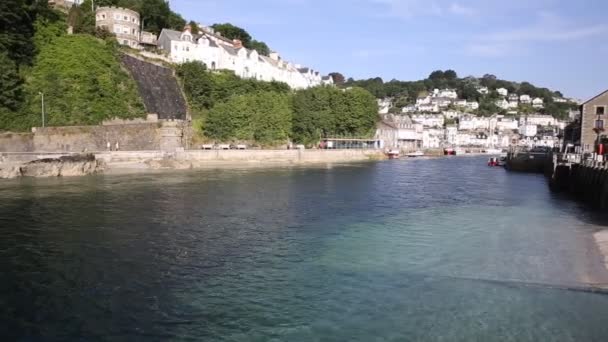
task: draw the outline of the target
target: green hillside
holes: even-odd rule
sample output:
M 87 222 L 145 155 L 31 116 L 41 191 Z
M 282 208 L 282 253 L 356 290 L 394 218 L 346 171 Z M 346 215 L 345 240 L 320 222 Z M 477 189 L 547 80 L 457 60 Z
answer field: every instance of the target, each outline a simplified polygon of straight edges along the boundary
M 500 79 L 493 75 L 487 74 L 480 78 L 474 77 L 459 78 L 455 71 L 451 70 L 442 71 L 438 70 L 431 73 L 426 79 L 415 81 L 406 81 L 392 80 L 386 83 L 380 77 L 363 80 L 348 79 L 342 86 L 344 87 L 357 86 L 364 88 L 379 98 L 391 97 L 395 99 L 395 103 L 398 108 L 414 103 L 420 94 L 437 89 L 453 88 L 457 91 L 459 98 L 479 102 L 480 107 L 476 114 L 483 115 L 490 115 L 502 111 L 495 105 L 495 101 L 500 98 L 495 89 L 506 88 L 510 93 L 519 95 L 526 94 L 533 98 L 538 97 L 544 99 L 545 107 L 540 111 L 561 118 L 567 118 L 569 110 L 577 108 L 577 104 L 572 102 L 562 103 L 555 102 L 553 98 L 562 98 L 563 94 L 561 92 L 535 86 L 528 82 L 519 83 Z M 477 91 L 477 87 L 488 87 L 489 92 L 486 96 Z M 532 107 L 523 107 L 518 110 L 524 113 L 534 112 Z

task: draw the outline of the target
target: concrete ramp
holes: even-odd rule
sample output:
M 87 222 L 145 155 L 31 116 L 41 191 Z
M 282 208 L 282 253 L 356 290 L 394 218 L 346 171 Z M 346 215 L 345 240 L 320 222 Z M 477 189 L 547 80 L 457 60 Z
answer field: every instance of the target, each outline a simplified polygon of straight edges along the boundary
M 164 120 L 174 119 L 179 120 L 183 120 L 187 119 L 187 105 L 177 81 L 171 69 L 150 63 L 144 61 L 129 55 L 123 54 L 121 58 L 123 64 L 129 71 L 137 83 L 138 89 L 148 113 L 153 113 L 158 114 L 158 118 Z

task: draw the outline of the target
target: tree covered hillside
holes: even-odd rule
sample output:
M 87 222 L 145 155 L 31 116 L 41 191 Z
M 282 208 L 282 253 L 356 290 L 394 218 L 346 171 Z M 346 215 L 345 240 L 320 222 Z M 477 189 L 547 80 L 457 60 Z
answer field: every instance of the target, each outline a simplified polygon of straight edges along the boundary
M 386 83 L 380 77 L 363 80 L 356 80 L 349 78 L 342 87 L 358 86 L 366 89 L 379 98 L 391 97 L 395 99 L 395 104 L 398 108 L 415 103 L 417 98 L 435 89 L 453 88 L 457 91 L 459 98 L 479 102 L 480 107 L 476 114 L 487 115 L 502 112 L 494 103 L 499 97 L 496 89 L 505 88 L 512 94 L 522 95 L 526 94 L 534 98 L 538 97 L 544 99 L 545 107 L 541 111 L 559 118 L 566 118 L 570 109 L 576 108 L 577 104 L 571 102 L 565 103 L 558 103 L 553 100 L 564 96 L 561 92 L 535 86 L 528 82 L 519 83 L 498 79 L 495 75 L 487 74 L 480 78 L 472 77 L 459 78 L 456 72 L 452 70 L 438 70 L 432 72 L 426 79 L 415 81 L 406 81 L 392 80 Z M 477 87 L 487 87 L 490 92 L 485 95 L 480 93 Z M 520 111 L 526 113 L 535 111 L 530 107 L 521 107 Z
M 44 94 L 46 123 L 50 125 L 78 125 L 99 124 L 103 120 L 113 118 L 131 118 L 145 116 L 145 111 L 134 82 L 126 72 L 121 68 L 117 48 L 113 39 L 105 41 L 90 35 L 68 35 L 65 15 L 48 8 L 47 1 L 7 0 L 0 3 L 0 27 L 11 28 L 0 33 L 0 90 L 0 130 L 23 131 L 42 124 L 41 113 L 42 94 Z
M 322 137 L 336 135 L 358 137 L 366 137 L 373 134 L 378 116 L 378 107 L 374 96 L 364 89 L 355 87 L 346 91 L 333 87 L 317 87 L 309 89 L 293 91 L 284 83 L 276 82 L 265 82 L 252 79 L 242 79 L 228 71 L 210 72 L 201 62 L 188 62 L 179 66 L 177 70 L 194 116 L 196 129 L 202 137 L 220 141 L 253 141 L 266 145 L 286 144 L 287 139 L 313 146 Z

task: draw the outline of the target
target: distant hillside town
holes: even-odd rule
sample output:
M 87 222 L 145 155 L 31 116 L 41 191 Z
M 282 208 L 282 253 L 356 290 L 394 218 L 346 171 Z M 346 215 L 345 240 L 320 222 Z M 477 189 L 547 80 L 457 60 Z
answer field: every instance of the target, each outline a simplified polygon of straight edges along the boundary
M 158 38 L 152 33 L 140 30 L 141 24 L 139 14 L 133 10 L 117 7 L 100 7 L 96 9 L 96 27 L 104 29 L 116 35 L 117 43 L 136 49 L 143 49 L 147 47 L 157 47 L 154 51 L 176 64 L 195 61 L 201 62 L 210 70 L 231 70 L 239 77 L 248 78 L 264 81 L 275 81 L 287 83 L 292 89 L 303 89 L 323 85 L 333 84 L 333 79 L 311 68 L 283 60 L 278 52 L 270 52 L 268 56 L 264 56 L 254 49 L 249 49 L 244 46 L 242 41 L 238 39 L 228 39 L 210 27 L 198 25 L 198 30 L 194 33 L 192 25 L 186 25 L 182 32 L 166 28 L 163 28 Z

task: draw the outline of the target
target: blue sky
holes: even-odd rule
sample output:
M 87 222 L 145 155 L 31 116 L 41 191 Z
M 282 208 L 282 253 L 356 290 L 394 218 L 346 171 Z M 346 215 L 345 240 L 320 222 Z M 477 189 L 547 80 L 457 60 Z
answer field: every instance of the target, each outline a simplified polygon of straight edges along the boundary
M 562 91 L 567 96 L 586 99 L 608 88 L 608 0 L 574 0 L 570 1 L 546 0 L 409 0 L 171 0 L 171 7 L 186 18 L 208 25 L 218 22 L 229 22 L 244 28 L 257 39 L 264 41 L 288 60 L 311 67 L 324 73 L 339 71 L 348 77 L 365 78 L 380 76 L 386 81 L 393 79 L 414 80 L 425 78 L 431 71 L 438 69 L 454 69 L 461 76 L 491 73 L 501 78 L 514 81 L 529 81 L 536 85 Z

